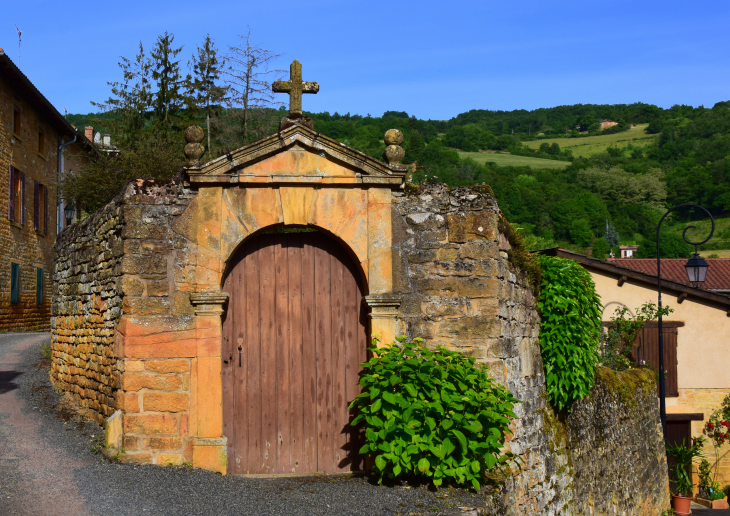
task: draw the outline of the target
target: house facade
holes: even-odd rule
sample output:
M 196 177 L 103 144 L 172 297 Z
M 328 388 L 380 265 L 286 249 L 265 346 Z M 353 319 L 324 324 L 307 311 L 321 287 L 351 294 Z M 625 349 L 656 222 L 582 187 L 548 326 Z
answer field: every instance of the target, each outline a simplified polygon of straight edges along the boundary
M 724 285 L 727 263 L 722 259 L 709 259 L 708 288 L 697 288 L 687 283 L 683 265 L 686 260 L 662 259 L 662 304 L 672 308 L 673 312 L 664 318 L 664 331 L 666 382 L 666 403 L 668 418 L 668 438 L 675 440 L 702 435 L 704 424 L 711 413 L 720 407 L 722 401 L 730 392 L 730 373 L 726 359 L 730 342 L 730 297 L 714 290 Z M 616 308 L 624 306 L 632 311 L 646 303 L 657 303 L 656 260 L 618 259 L 604 261 L 561 249 L 552 249 L 543 252 L 579 262 L 590 272 L 604 306 L 603 316 L 604 324 L 609 322 Z M 640 336 L 635 351 L 635 359 L 647 361 L 654 368 L 658 358 L 658 329 L 656 324 L 649 324 Z M 721 486 L 730 483 L 730 459 L 724 457 L 719 468 Z M 708 459 L 712 462 L 711 445 L 706 448 Z M 730 451 L 729 443 L 722 448 L 721 455 Z
M 72 140 L 77 133 L 0 48 L 0 331 L 19 330 L 48 330 L 50 323 L 50 300 L 53 263 L 53 246 L 57 231 L 57 186 L 60 168 L 58 147 L 60 143 Z

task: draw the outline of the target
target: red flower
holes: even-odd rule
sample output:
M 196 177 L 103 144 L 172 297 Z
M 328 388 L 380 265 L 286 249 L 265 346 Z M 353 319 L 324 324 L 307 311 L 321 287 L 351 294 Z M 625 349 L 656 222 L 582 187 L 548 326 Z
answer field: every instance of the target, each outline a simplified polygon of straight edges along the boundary
M 714 425 L 710 423 L 708 423 L 708 427 L 709 429 L 713 429 L 714 427 Z

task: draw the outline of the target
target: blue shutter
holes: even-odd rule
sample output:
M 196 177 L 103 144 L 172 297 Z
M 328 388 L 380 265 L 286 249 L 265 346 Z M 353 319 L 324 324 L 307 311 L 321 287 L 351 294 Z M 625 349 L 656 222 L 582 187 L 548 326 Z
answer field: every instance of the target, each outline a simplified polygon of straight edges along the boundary
M 43 268 L 36 268 L 36 278 L 37 282 L 36 291 L 36 305 L 43 305 L 43 283 L 44 279 L 43 274 Z
M 19 264 L 15 263 L 11 263 L 11 304 L 18 304 L 19 302 L 20 279 L 19 268 Z

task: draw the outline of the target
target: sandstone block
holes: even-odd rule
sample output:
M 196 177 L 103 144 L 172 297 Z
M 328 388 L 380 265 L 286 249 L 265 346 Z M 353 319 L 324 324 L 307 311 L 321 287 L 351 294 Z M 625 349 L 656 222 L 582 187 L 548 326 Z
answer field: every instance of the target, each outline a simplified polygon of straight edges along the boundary
M 152 437 L 146 440 L 146 445 L 149 449 L 156 450 L 176 450 L 182 447 L 182 439 L 179 437 Z
M 456 278 L 425 278 L 417 281 L 416 287 L 419 292 L 426 295 L 446 297 L 455 297 L 458 293 L 458 283 Z
M 408 263 L 419 264 L 426 263 L 435 261 L 437 256 L 437 251 L 433 249 L 427 249 L 423 250 L 419 249 L 416 249 L 408 252 Z
M 167 360 L 149 360 L 143 363 L 145 368 L 148 370 L 163 373 L 173 373 L 186 372 L 190 370 L 190 364 L 188 360 L 180 359 L 171 359 Z
M 122 274 L 129 274 L 134 275 L 138 274 L 147 275 L 155 275 L 159 274 L 163 275 L 167 273 L 167 256 L 161 256 L 126 255 L 122 257 L 121 270 Z
M 451 337 L 457 339 L 484 339 L 499 336 L 499 332 L 501 328 L 499 321 L 495 319 L 489 319 L 481 317 L 464 317 L 457 319 L 449 319 L 442 322 L 438 329 L 438 336 L 445 337 Z
M 188 410 L 188 395 L 184 393 L 146 392 L 143 395 L 143 407 L 145 411 L 166 412 L 182 412 Z
M 136 314 L 148 316 L 151 315 L 162 315 L 170 313 L 170 302 L 167 298 L 144 297 L 125 297 L 123 301 L 123 309 L 125 314 L 136 315 Z
M 159 465 L 171 466 L 175 466 L 182 465 L 184 461 L 184 458 L 182 454 L 158 454 L 154 462 Z
M 123 276 L 120 281 L 120 285 L 122 293 L 126 296 L 140 296 L 144 294 L 144 283 L 142 280 L 128 276 Z
M 167 414 L 145 414 L 141 415 L 124 415 L 124 425 L 125 433 L 149 435 L 164 434 L 173 434 L 177 433 L 177 417 Z
M 144 388 L 155 390 L 168 391 L 172 391 L 179 390 L 182 386 L 182 380 L 180 376 L 175 374 L 158 374 L 136 373 L 125 373 L 122 377 L 122 388 L 126 391 L 137 391 Z
M 460 278 L 458 282 L 458 292 L 460 296 L 474 298 L 487 298 L 492 297 L 496 298 L 500 292 L 500 284 L 498 280 L 493 278 L 484 279 L 478 278 Z
M 461 212 L 447 214 L 447 220 L 448 234 L 449 242 L 466 242 L 474 240 L 489 240 L 496 241 L 497 237 L 497 218 L 496 214 L 486 212 L 476 211 L 467 213 Z
M 459 251 L 459 257 L 465 259 L 484 260 L 497 258 L 499 249 L 496 242 L 482 240 L 480 241 L 473 241 L 467 242 L 460 246 Z
M 147 295 L 151 297 L 161 297 L 168 296 L 169 288 L 169 282 L 166 280 L 147 280 Z

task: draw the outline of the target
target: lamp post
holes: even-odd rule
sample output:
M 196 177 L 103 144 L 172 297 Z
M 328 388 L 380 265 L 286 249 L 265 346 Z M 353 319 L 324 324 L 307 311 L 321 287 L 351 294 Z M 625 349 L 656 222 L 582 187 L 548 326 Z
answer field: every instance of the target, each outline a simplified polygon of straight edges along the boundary
M 662 428 L 665 441 L 667 437 L 666 420 L 665 389 L 664 351 L 663 334 L 663 329 L 661 311 L 662 306 L 661 285 L 660 233 L 660 229 L 663 222 L 667 215 L 678 208 L 689 207 L 699 208 L 706 212 L 710 218 L 712 224 L 712 228 L 709 236 L 700 242 L 691 242 L 686 235 L 687 230 L 695 228 L 695 226 L 690 225 L 685 228 L 682 235 L 684 240 L 689 244 L 695 246 L 695 252 L 685 265 L 688 279 L 691 283 L 697 283 L 704 282 L 709 267 L 706 261 L 700 257 L 697 251 L 697 247 L 707 242 L 713 234 L 715 228 L 714 219 L 708 210 L 701 206 L 694 204 L 681 204 L 670 209 L 662 216 L 657 227 L 656 244 L 657 248 L 657 270 L 658 304 L 659 312 L 658 321 L 659 365 L 660 411 Z

